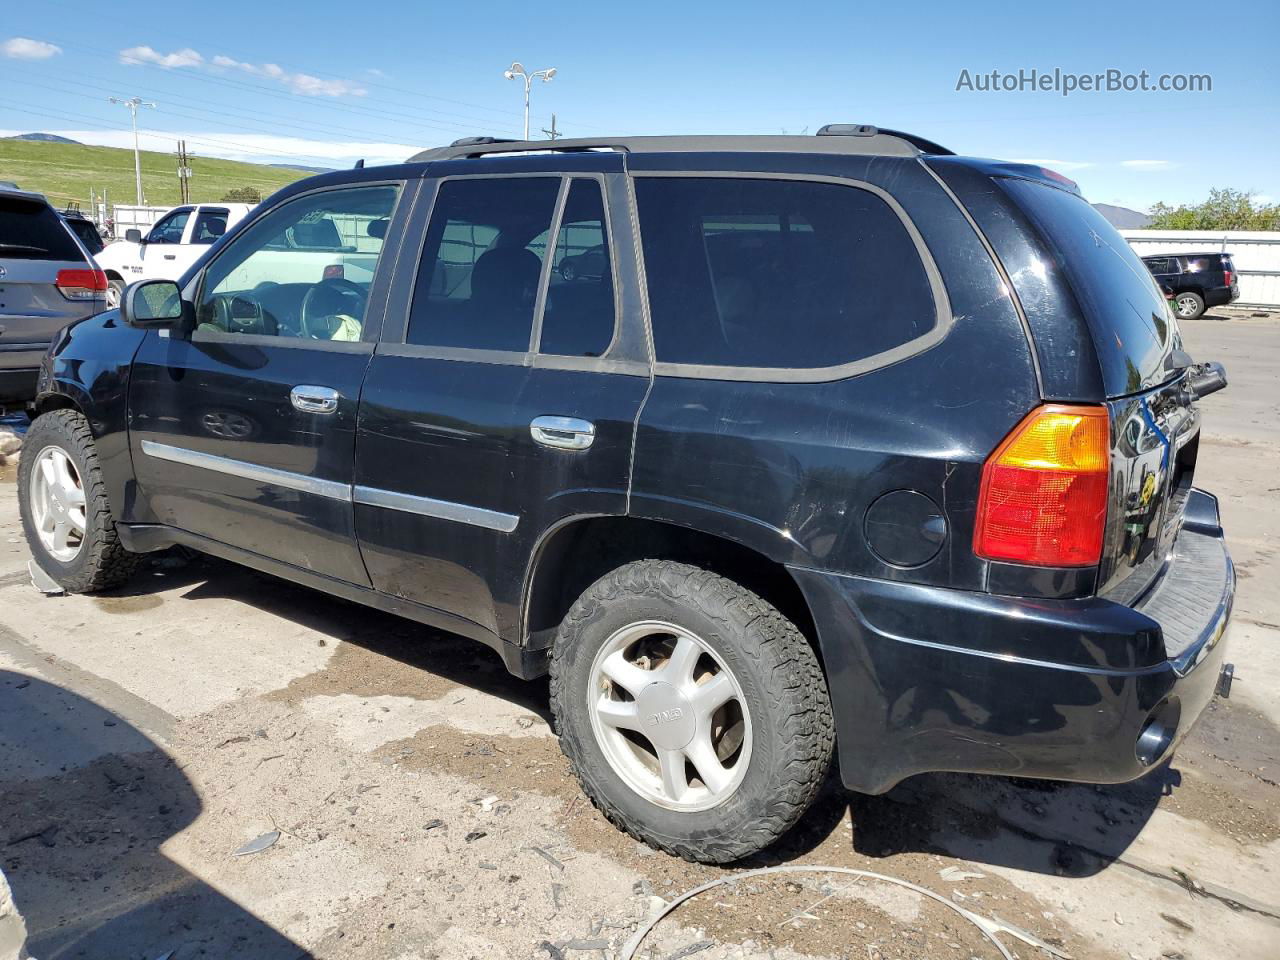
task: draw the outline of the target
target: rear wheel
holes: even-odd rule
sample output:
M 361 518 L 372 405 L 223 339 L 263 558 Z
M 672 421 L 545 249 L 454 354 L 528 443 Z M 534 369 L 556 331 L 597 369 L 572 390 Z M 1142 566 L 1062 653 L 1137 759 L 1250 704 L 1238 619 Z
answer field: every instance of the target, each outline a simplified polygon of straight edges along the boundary
M 85 418 L 75 410 L 62 409 L 37 416 L 28 431 L 18 473 L 20 513 L 27 541 L 36 563 L 69 593 L 84 593 L 119 586 L 131 576 L 141 559 L 121 546 L 110 511 L 91 431 Z
M 773 843 L 800 819 L 816 794 L 829 766 L 834 736 L 828 691 L 814 651 L 796 627 L 763 599 L 730 580 L 688 565 L 653 560 L 631 563 L 607 575 L 585 592 L 562 622 L 552 654 L 552 703 L 562 748 L 588 796 L 613 824 L 651 845 L 691 860 L 718 863 L 740 859 Z
M 1202 315 L 1205 309 L 1204 299 L 1197 293 L 1186 291 L 1176 295 L 1174 299 L 1175 310 L 1179 319 L 1190 320 L 1196 319 Z

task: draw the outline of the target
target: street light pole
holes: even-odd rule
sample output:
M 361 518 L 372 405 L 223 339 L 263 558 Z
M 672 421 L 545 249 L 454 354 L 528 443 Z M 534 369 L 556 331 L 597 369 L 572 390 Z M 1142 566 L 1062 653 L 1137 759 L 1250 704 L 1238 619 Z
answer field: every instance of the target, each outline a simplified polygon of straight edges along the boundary
M 138 131 L 137 124 L 137 109 L 141 106 L 156 108 L 157 104 L 153 102 L 145 101 L 136 96 L 128 99 L 112 97 L 108 98 L 110 103 L 128 107 L 131 114 L 132 127 L 134 142 L 136 192 L 137 202 L 140 207 L 143 203 L 143 198 Z
M 504 77 L 509 80 L 522 79 L 524 88 L 524 140 L 529 141 L 530 115 L 530 101 L 531 87 L 535 79 L 541 78 L 544 83 L 550 82 L 557 72 L 556 67 L 528 73 L 520 62 L 516 61 L 504 73 Z

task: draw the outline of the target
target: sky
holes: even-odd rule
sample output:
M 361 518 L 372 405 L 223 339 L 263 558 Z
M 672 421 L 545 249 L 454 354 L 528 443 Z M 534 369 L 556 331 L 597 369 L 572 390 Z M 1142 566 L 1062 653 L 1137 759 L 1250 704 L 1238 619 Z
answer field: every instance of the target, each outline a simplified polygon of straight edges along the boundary
M 95 144 L 131 146 L 128 110 L 106 99 L 139 96 L 158 105 L 138 111 L 144 149 L 171 151 L 180 136 L 194 155 L 327 166 L 401 161 L 420 149 L 471 135 L 520 136 L 523 86 L 502 76 L 513 59 L 533 70 L 556 67 L 556 77 L 532 87 L 533 134 L 552 123 L 567 137 L 675 133 L 813 133 L 826 122 L 868 123 L 919 134 L 962 154 L 1040 162 L 1076 180 L 1090 200 L 1145 210 L 1154 202 L 1197 203 L 1215 186 L 1255 191 L 1264 201 L 1280 202 L 1280 5 L 1273 0 L 1152 4 L 1090 3 L 805 3 L 650 0 L 646 3 L 372 2 L 228 0 L 192 4 L 127 0 L 127 15 L 104 17 L 100 1 L 39 0 L 9 4 L 0 25 L 0 135 L 40 130 Z M 986 90 L 991 72 L 1030 79 L 1032 69 L 1051 82 L 1053 73 L 1134 75 L 1208 75 L 1212 90 L 1167 91 L 1054 89 Z

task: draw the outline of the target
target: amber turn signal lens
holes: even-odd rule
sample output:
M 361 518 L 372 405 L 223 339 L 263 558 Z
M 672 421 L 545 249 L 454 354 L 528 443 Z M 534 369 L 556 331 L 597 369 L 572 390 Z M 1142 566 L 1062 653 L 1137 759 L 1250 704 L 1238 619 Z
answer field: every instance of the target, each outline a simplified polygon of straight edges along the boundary
M 1030 413 L 991 454 L 984 466 L 974 537 L 974 553 L 987 559 L 1041 566 L 1063 567 L 1096 565 L 1100 561 L 1107 509 L 1110 430 L 1108 411 L 1102 406 L 1046 405 Z

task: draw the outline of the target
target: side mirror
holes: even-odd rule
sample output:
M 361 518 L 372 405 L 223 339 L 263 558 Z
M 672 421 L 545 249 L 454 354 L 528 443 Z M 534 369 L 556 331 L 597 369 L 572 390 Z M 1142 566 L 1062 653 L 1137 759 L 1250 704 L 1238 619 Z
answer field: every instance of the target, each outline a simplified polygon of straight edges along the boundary
M 139 244 L 143 242 L 141 231 L 136 228 L 128 228 L 125 233 L 125 241 Z
M 1225 388 L 1228 384 L 1225 369 L 1221 363 L 1215 362 L 1208 362 L 1189 368 L 1187 385 L 1197 398 L 1201 398 Z
M 121 317 L 126 324 L 140 329 L 167 328 L 181 325 L 191 311 L 190 306 L 183 301 L 178 284 L 168 280 L 148 280 L 133 283 L 126 288 L 120 306 Z

